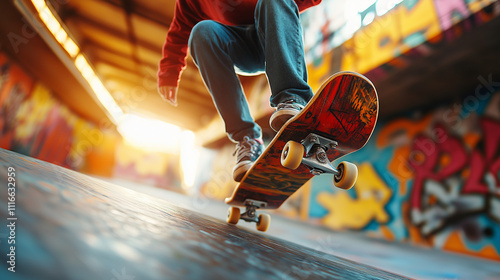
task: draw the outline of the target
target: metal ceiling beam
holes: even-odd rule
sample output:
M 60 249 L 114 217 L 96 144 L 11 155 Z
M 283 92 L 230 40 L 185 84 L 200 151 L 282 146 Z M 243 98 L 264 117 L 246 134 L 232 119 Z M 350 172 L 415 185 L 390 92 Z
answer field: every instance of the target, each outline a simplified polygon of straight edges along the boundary
M 81 45 L 81 49 L 87 53 L 91 54 L 92 58 L 95 54 L 102 53 L 114 56 L 127 61 L 127 64 L 131 64 L 135 63 L 129 53 L 123 52 L 119 50 L 111 48 L 107 45 L 102 44 L 94 40 L 87 38 L 87 40 Z M 143 68 L 144 67 L 154 69 L 154 71 L 157 71 L 158 65 L 147 62 L 142 60 L 141 64 Z M 119 66 L 127 70 L 137 72 L 138 68 L 132 68 L 122 65 Z M 95 59 L 105 59 L 102 55 Z
M 215 115 L 216 111 L 214 107 L 210 104 L 212 103 L 211 99 L 199 98 L 199 95 L 197 93 L 185 88 L 181 88 L 178 97 L 179 104 L 188 104 L 193 110 L 196 114 L 207 115 Z M 134 87 L 138 87 L 145 90 L 141 91 L 150 95 L 154 98 L 158 98 L 156 102 L 162 102 L 156 90 L 148 90 L 141 86 L 135 83 L 127 81 L 124 78 L 117 75 L 106 75 L 106 79 L 109 81 L 116 81 L 124 85 L 129 89 L 134 89 Z
M 139 5 L 134 5 L 134 7 L 131 11 L 131 14 L 153 22 L 168 28 L 170 24 L 173 19 L 169 17 L 167 18 L 163 15 Z M 118 8 L 123 8 L 123 4 L 122 0 L 102 0 L 102 2 L 104 2 L 114 6 Z
M 134 75 L 141 78 L 147 78 L 147 76 L 138 73 L 137 69 L 126 66 L 109 57 L 113 54 L 120 56 L 120 59 L 129 60 L 129 64 L 133 64 L 129 56 L 117 54 L 116 51 L 109 48 L 102 47 L 99 45 L 89 45 L 87 42 L 86 47 L 93 55 L 91 60 L 94 64 L 99 63 L 105 63 L 116 68 Z M 197 94 L 201 98 L 203 102 L 211 100 L 207 90 L 198 74 L 194 64 L 188 64 L 188 69 L 185 70 L 182 77 L 181 86 L 182 89 L 187 89 Z M 150 64 L 142 65 L 147 68 L 147 72 L 154 73 L 154 76 L 151 76 L 150 80 L 153 80 L 156 84 L 156 77 L 157 65 Z
M 97 29 L 107 34 L 114 39 L 122 41 L 126 44 L 132 44 L 127 40 L 128 35 L 127 33 L 117 29 L 107 26 L 101 24 L 83 15 L 79 14 L 75 14 L 75 15 L 71 17 L 68 21 L 72 22 L 76 25 L 85 26 L 92 28 Z M 161 52 L 161 46 L 155 45 L 150 43 L 143 40 L 137 40 L 136 42 L 137 46 L 146 50 L 153 52 Z
M 139 60 L 138 56 L 137 39 L 135 33 L 134 26 L 132 22 L 132 18 L 133 4 L 131 0 L 122 0 L 122 6 L 125 12 L 126 16 L 126 20 L 127 32 L 128 38 L 132 46 L 132 59 L 137 66 L 141 66 L 142 64 L 141 60 Z
M 212 100 L 205 87 L 198 86 L 198 81 L 194 82 L 190 80 L 182 80 L 179 90 L 180 91 L 179 98 L 183 99 L 187 102 L 195 104 L 202 106 L 208 107 L 207 104 L 211 104 Z M 156 77 L 153 79 L 149 79 L 143 75 L 139 75 L 137 72 L 122 68 L 121 66 L 112 61 L 108 61 L 104 59 L 98 61 L 108 67 L 116 69 L 114 71 L 120 72 L 120 71 L 124 72 L 129 76 L 135 76 L 139 80 L 146 78 L 148 83 L 156 85 Z M 126 82 L 130 85 L 138 86 L 144 88 L 143 83 L 134 83 L 129 80 L 121 78 L 120 81 Z M 119 79 L 119 74 L 117 73 L 116 75 L 102 74 L 103 78 L 108 78 Z M 152 90 L 156 95 L 156 87 Z M 214 109 L 210 109 L 209 111 L 214 111 Z

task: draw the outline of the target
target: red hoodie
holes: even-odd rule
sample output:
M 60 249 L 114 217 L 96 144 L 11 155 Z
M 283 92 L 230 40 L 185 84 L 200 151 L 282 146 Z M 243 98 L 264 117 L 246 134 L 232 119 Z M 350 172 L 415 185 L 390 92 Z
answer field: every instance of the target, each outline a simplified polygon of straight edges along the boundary
M 258 0 L 177 0 L 174 17 L 167 34 L 166 41 L 163 47 L 163 56 L 159 64 L 158 81 L 158 86 L 177 86 L 180 78 L 181 73 L 186 64 L 185 60 L 187 55 L 189 35 L 192 29 L 197 23 L 203 20 L 213 20 L 223 24 L 236 26 L 254 24 L 254 11 Z M 323 0 L 295 0 L 298 6 L 300 13 L 308 8 L 319 4 Z

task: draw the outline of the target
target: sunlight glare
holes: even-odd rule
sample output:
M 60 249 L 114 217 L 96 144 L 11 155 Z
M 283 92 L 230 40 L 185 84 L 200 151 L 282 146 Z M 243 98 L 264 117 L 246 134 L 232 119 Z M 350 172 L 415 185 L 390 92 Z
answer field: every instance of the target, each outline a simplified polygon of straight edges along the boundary
M 402 0 L 378 0 L 376 6 L 377 15 L 380 16 L 384 15 L 385 14 L 389 11 L 396 7 L 396 6 L 402 2 L 404 1 Z
M 158 120 L 147 118 L 132 114 L 125 114 L 118 125 L 118 130 L 127 144 L 149 151 L 163 152 L 171 154 L 178 154 L 180 149 L 181 132 L 182 132 L 180 128 L 174 125 Z
M 181 164 L 184 182 L 184 184 L 188 192 L 194 185 L 197 172 L 197 167 L 199 159 L 199 149 L 197 149 L 195 141 L 195 134 L 190 131 L 184 131 L 181 136 L 182 141 L 181 144 Z

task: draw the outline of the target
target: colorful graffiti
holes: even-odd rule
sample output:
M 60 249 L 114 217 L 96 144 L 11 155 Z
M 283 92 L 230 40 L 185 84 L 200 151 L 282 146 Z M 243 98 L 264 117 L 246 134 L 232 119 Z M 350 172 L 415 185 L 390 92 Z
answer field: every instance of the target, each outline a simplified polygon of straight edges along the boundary
M 22 103 L 31 92 L 33 85 L 33 80 L 28 76 L 16 65 L 9 62 L 6 56 L 0 53 L 0 134 L 0 146 L 9 149 L 12 147 L 16 131 L 16 121 L 17 113 Z
M 99 155 L 100 160 L 93 160 L 93 162 L 100 162 L 113 163 L 114 153 L 110 153 L 108 147 L 112 147 L 117 138 L 111 134 L 107 134 L 94 125 L 82 119 L 73 113 L 56 99 L 49 89 L 29 76 L 20 66 L 13 62 L 4 54 L 0 52 L 0 147 L 37 158 L 45 161 L 83 172 L 90 171 L 97 168 L 99 175 L 110 175 L 112 169 L 102 164 L 89 166 L 87 159 Z
M 413 146 L 410 154 L 409 163 L 415 175 L 410 198 L 411 220 L 413 224 L 418 225 L 422 234 L 428 236 L 438 231 L 455 220 L 475 214 L 484 214 L 500 223 L 500 212 L 495 212 L 500 202 L 499 192 L 500 188 L 498 173 L 500 165 L 500 157 L 498 153 L 498 146 L 500 142 L 500 123 L 487 118 L 483 118 L 478 121 L 482 131 L 482 141 L 471 147 L 467 140 L 463 141 L 449 132 L 445 126 L 439 124 L 433 127 L 434 136 L 419 135 L 413 142 Z M 477 141 L 476 135 L 472 135 L 472 142 Z M 457 182 L 464 181 L 461 187 Z
M 78 116 L 53 96 L 51 90 L 28 75 L 22 68 L 0 52 L 0 147 L 78 171 L 99 176 L 121 178 L 165 188 L 180 189 L 180 172 L 177 167 L 179 163 L 178 156 L 141 151 L 125 145 L 122 139 L 113 128 L 98 126 Z
M 357 186 L 354 190 L 355 194 L 355 198 L 351 197 L 347 192 L 340 192 L 333 194 L 326 192 L 322 192 L 317 195 L 317 202 L 329 212 L 322 219 L 322 224 L 330 228 L 337 230 L 347 228 L 360 230 L 370 222 L 375 221 L 383 224 L 387 223 L 390 217 L 385 208 L 390 199 L 392 193 L 390 189 L 378 175 L 369 163 L 364 163 L 359 166 L 359 177 L 357 181 Z
M 360 170 L 359 178 L 353 190 L 346 192 L 333 190 L 328 178 L 314 178 L 309 212 L 311 220 L 317 220 L 323 225 L 336 230 L 353 230 L 362 231 L 369 235 L 391 240 L 404 241 L 493 259 L 500 260 L 500 92 L 467 96 L 461 104 L 453 104 L 441 107 L 415 118 L 399 118 L 380 124 L 369 144 L 362 150 L 344 159 L 358 163 Z
M 316 90 L 324 79 L 333 73 L 344 70 L 354 71 L 365 74 L 372 79 L 383 76 L 392 69 L 402 67 L 406 64 L 405 56 L 411 57 L 428 55 L 434 47 L 444 42 L 452 41 L 475 26 L 481 25 L 497 15 L 500 9 L 491 7 L 500 5 L 497 0 L 407 0 L 403 1 L 393 0 L 379 0 L 363 1 L 363 5 L 353 1 L 325 0 L 322 4 L 323 8 L 312 8 L 301 17 L 304 26 L 307 61 L 311 62 L 308 70 L 311 75 L 309 79 L 311 86 Z

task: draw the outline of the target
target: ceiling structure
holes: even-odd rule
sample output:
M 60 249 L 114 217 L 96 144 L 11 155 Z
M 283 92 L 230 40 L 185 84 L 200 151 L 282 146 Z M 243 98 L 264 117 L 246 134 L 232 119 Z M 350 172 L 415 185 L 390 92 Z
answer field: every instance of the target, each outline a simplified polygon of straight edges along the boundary
M 163 101 L 157 92 L 157 81 L 156 77 L 158 63 L 161 58 L 162 47 L 170 24 L 174 16 L 175 0 L 47 0 L 53 7 L 93 67 L 105 86 L 125 113 L 133 113 L 160 120 L 188 129 L 197 131 L 217 115 L 212 100 L 201 79 L 198 70 L 190 58 L 188 58 L 187 67 L 183 74 L 179 88 L 178 97 L 178 107 L 174 107 Z

